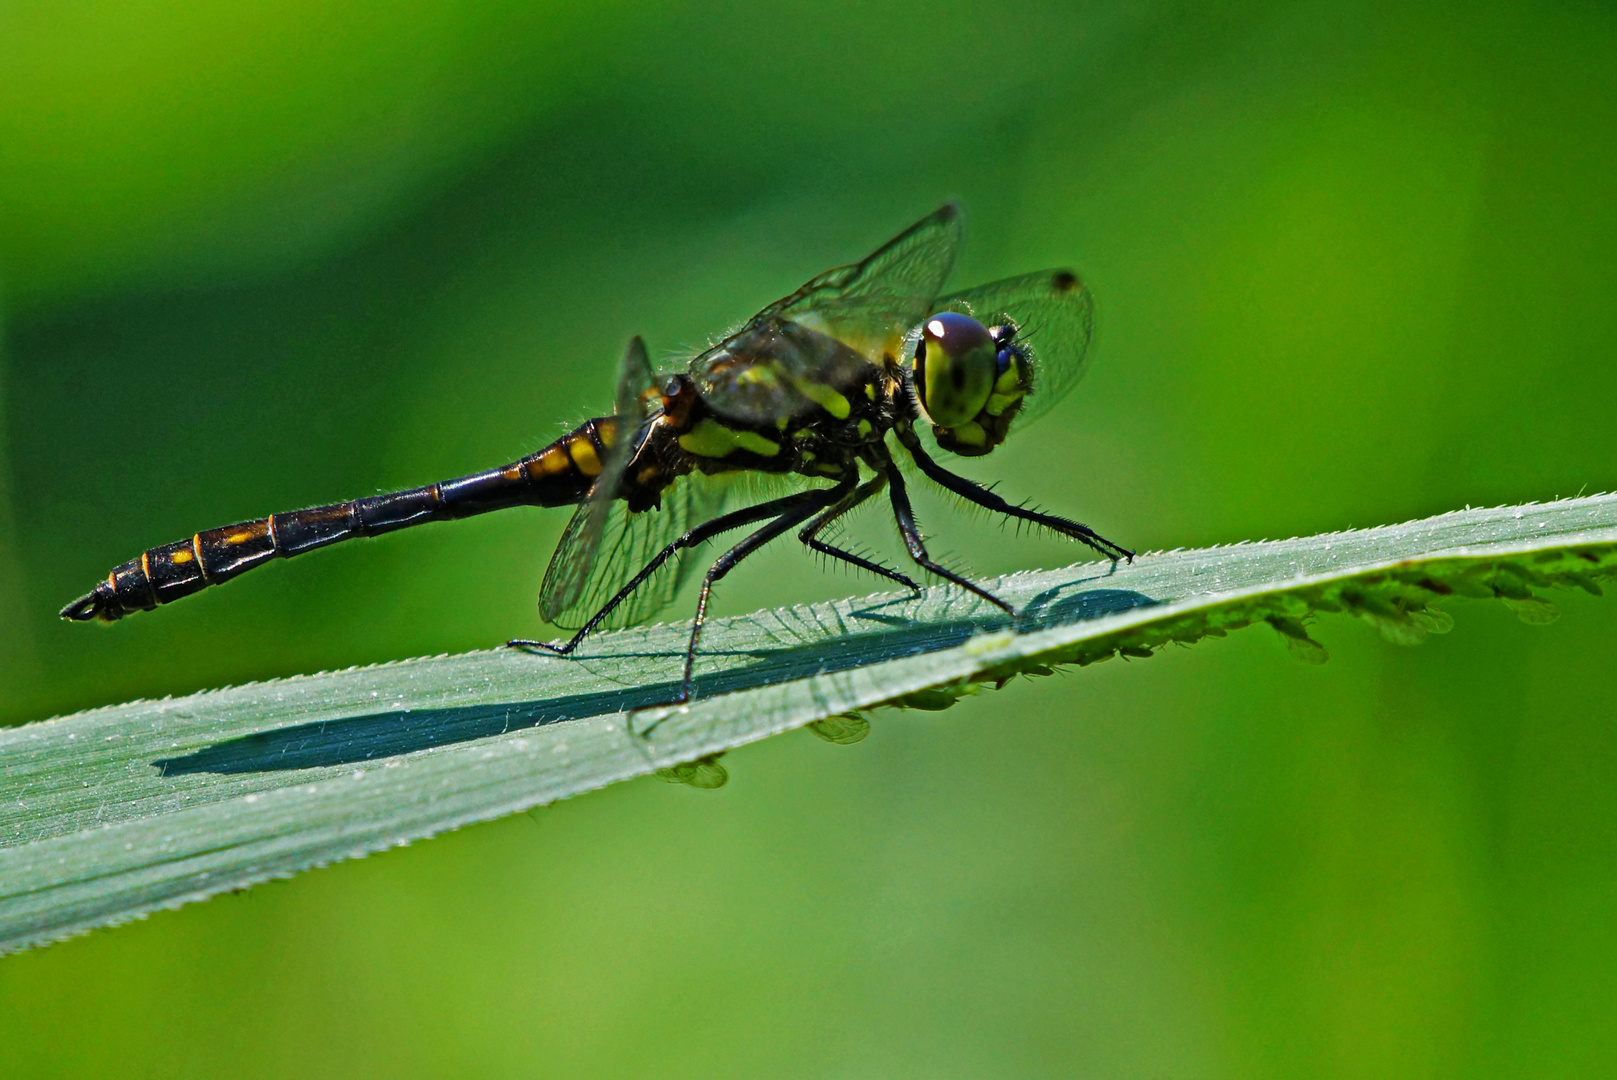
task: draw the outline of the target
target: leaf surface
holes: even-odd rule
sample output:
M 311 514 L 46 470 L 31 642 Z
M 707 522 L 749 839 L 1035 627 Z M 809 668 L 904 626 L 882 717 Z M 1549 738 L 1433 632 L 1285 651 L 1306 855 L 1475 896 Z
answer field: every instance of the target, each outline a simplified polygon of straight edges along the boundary
M 714 754 L 806 724 L 833 741 L 854 741 L 864 733 L 855 711 L 882 705 L 937 709 L 982 686 L 1121 656 L 1144 657 L 1161 647 L 1265 623 L 1304 661 L 1326 658 L 1310 627 L 1320 611 L 1358 615 L 1395 643 L 1413 644 L 1454 624 L 1441 602 L 1462 597 L 1503 600 L 1528 624 L 1550 621 L 1557 611 L 1542 595 L 1552 587 L 1601 592 L 1600 581 L 1617 575 L 1617 496 L 1605 495 L 1540 505 L 1463 511 L 1395 526 L 1306 538 L 1145 555 L 1130 565 L 1091 563 L 1001 578 L 990 586 L 1023 613 L 1015 620 L 953 589 L 865 597 L 715 620 L 704 638 L 697 702 L 674 710 L 657 707 L 675 692 L 688 627 L 677 623 L 601 634 L 571 660 L 499 649 L 290 678 L 157 701 L 138 701 L 0 731 L 0 950 L 15 950 L 525 809 L 649 772 L 711 788 L 724 780 Z

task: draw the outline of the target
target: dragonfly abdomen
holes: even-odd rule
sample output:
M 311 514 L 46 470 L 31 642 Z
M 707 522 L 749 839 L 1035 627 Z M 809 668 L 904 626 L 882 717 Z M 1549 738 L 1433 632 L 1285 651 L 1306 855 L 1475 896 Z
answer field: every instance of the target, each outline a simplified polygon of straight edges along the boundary
M 114 621 L 134 611 L 148 610 L 228 580 L 273 559 L 290 557 L 347 539 L 376 535 L 433 521 L 451 520 L 521 505 L 548 507 L 576 504 L 588 493 L 618 426 L 615 418 L 596 418 L 539 451 L 503 467 L 418 488 L 284 513 L 197 533 L 190 538 L 155 547 L 117 567 L 95 589 L 61 610 L 63 619 Z

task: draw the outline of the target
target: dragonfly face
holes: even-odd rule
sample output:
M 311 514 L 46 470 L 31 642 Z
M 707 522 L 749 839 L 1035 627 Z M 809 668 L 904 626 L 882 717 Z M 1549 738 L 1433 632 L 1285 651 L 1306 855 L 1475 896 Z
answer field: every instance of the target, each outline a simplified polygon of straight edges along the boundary
M 942 449 L 964 456 L 983 456 L 1002 443 L 1032 386 L 1032 365 L 1027 352 L 1017 341 L 1018 326 L 1009 322 L 989 328 L 962 313 L 944 312 L 927 320 L 916 348 L 913 369 L 918 403 L 932 425 L 933 434 Z
M 924 321 L 914 356 L 914 379 L 920 405 L 935 427 L 951 428 L 974 420 L 986 405 L 998 377 L 997 362 L 998 345 L 987 328 L 970 316 L 954 312 L 942 312 Z
M 1067 394 L 1085 368 L 1091 323 L 1090 295 L 1071 271 L 1045 271 L 942 295 L 961 237 L 959 211 L 951 204 L 924 218 L 860 262 L 822 273 L 674 372 L 658 377 L 638 337 L 620 362 L 612 415 L 593 418 L 544 449 L 507 466 L 413 490 L 284 514 L 207 532 L 151 550 L 119 567 L 93 591 L 63 609 L 65 619 L 110 621 L 169 602 L 269 561 L 349 538 L 520 505 L 577 507 L 547 568 L 539 604 L 546 621 L 578 630 L 565 644 L 518 640 L 511 644 L 570 654 L 593 630 L 641 622 L 665 606 L 693 565 L 682 553 L 744 526 L 753 530 L 709 567 L 704 579 L 677 701 L 691 697 L 696 652 L 712 585 L 749 554 L 790 530 L 813 551 L 918 590 L 911 577 L 820 538 L 835 520 L 885 489 L 907 551 L 919 567 L 1011 612 L 1002 600 L 929 558 L 893 453 L 901 449 L 930 480 L 981 506 L 1067 535 L 1114 559 L 1133 555 L 1077 522 L 1025 509 L 938 465 L 919 439 L 917 421 L 929 426 L 941 448 L 967 457 L 988 454 L 1016 423 L 1029 422 Z M 776 483 L 778 495 L 727 511 L 738 474 Z

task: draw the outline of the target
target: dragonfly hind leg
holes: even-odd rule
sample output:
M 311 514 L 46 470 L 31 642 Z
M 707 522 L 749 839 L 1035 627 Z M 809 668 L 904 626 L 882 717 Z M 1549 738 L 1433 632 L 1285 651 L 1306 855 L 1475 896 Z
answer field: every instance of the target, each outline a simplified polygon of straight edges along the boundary
M 739 542 L 712 564 L 703 579 L 686 655 L 680 693 L 673 703 L 683 704 L 692 698 L 694 686 L 694 663 L 706 617 L 706 612 L 713 585 L 744 559 L 769 542 L 823 510 L 835 506 L 854 493 L 854 480 L 850 478 L 832 488 L 803 493 L 799 505 L 783 513 Z
M 823 511 L 798 533 L 799 540 L 814 551 L 850 564 L 905 586 L 919 595 L 922 591 L 921 586 L 907 575 L 818 539 L 817 535 L 834 521 L 867 500 L 886 484 L 886 476 L 879 474 Z
M 511 639 L 505 643 L 508 648 L 538 648 L 557 655 L 569 655 L 622 603 L 657 570 L 682 549 L 692 547 L 725 532 L 752 523 L 790 513 L 805 505 L 809 507 L 806 513 L 812 513 L 840 494 L 840 487 L 799 493 L 725 514 L 692 528 L 665 547 L 615 595 L 562 645 L 531 639 Z

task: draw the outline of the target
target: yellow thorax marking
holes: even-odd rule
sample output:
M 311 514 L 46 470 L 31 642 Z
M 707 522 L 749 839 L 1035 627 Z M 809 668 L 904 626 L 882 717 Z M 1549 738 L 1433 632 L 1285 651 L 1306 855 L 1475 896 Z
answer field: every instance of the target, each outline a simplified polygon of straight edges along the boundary
M 851 405 L 846 397 L 828 385 L 806 381 L 793 383 L 801 393 L 838 420 L 847 419 L 851 412 Z
M 778 444 L 751 431 L 731 429 L 710 418 L 704 418 L 690 431 L 678 437 L 679 445 L 688 452 L 700 457 L 713 458 L 722 458 L 738 450 L 745 450 L 762 457 L 772 457 L 778 454 L 780 448 Z
M 755 363 L 741 368 L 734 374 L 733 379 L 740 384 L 772 384 L 778 382 L 775 371 L 769 366 Z

